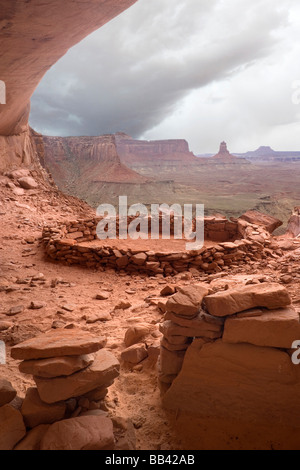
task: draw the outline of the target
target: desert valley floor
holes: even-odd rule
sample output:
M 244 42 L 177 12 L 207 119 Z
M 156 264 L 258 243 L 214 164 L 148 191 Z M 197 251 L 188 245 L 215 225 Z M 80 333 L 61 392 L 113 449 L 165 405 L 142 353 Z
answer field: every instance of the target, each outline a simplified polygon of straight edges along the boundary
M 150 325 L 153 333 L 147 342 L 156 345 L 161 337 L 158 326 L 164 316 L 157 306 L 162 287 L 191 285 L 200 281 L 205 283 L 211 291 L 240 284 L 276 281 L 286 286 L 296 308 L 300 311 L 299 277 L 300 240 L 286 240 L 283 258 L 251 262 L 248 266 L 232 268 L 229 272 L 208 275 L 202 272 L 197 277 L 188 272 L 165 278 L 161 275 L 150 277 L 143 275 L 130 275 L 123 272 L 117 273 L 112 270 L 100 271 L 58 264 L 47 260 L 40 240 L 43 226 L 55 220 L 83 216 L 87 210 L 86 205 L 55 190 L 40 189 L 28 191 L 22 196 L 15 196 L 7 186 L 8 178 L 2 177 L 0 182 L 1 216 L 0 239 L 0 296 L 1 300 L 0 323 L 3 329 L 0 336 L 8 345 L 7 366 L 0 366 L 0 374 L 12 382 L 20 397 L 24 397 L 26 389 L 34 384 L 31 377 L 21 374 L 18 369 L 18 362 L 10 358 L 10 346 L 51 329 L 70 329 L 77 327 L 95 334 L 107 335 L 108 340 L 107 347 L 119 358 L 124 347 L 124 335 L 129 326 L 142 323 Z M 148 359 L 131 369 L 122 362 L 120 375 L 109 390 L 109 394 L 105 400 L 105 408 L 110 416 L 128 418 L 132 421 L 136 436 L 136 449 L 173 449 L 188 448 L 181 435 L 175 433 L 176 416 L 165 411 L 162 406 L 155 362 Z M 21 312 L 11 317 L 10 310 L 17 306 L 22 306 Z M 127 309 L 116 308 L 122 299 L 127 302 Z M 96 300 L 96 294 L 106 293 L 106 300 Z M 39 304 L 37 309 L 29 309 L 32 302 Z

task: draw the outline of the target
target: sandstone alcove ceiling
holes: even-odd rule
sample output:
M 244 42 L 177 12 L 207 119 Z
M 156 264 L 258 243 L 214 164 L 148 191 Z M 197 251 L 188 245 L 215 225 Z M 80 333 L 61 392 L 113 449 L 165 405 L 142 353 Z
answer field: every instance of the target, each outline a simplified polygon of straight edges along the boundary
M 0 25 L 0 79 L 5 82 L 7 91 L 6 104 L 0 106 L 0 136 L 19 136 L 14 138 L 0 139 L 1 158 L 0 169 L 4 169 L 14 163 L 31 163 L 31 144 L 26 137 L 28 133 L 28 120 L 30 109 L 30 99 L 34 91 L 45 74 L 71 47 L 129 7 L 134 4 L 137 0 L 92 0 L 85 2 L 74 0 L 56 0 L 44 2 L 37 0 L 26 1 L 14 0 L 5 0 L 1 2 Z M 11 149 L 12 145 L 16 150 L 15 154 Z

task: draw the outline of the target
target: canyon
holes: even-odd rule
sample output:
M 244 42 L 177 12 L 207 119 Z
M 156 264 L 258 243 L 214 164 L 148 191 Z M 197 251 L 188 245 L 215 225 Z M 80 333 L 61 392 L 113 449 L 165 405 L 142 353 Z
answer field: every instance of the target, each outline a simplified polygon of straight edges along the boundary
M 233 216 L 238 217 L 249 209 L 257 210 L 283 220 L 283 226 L 278 233 L 284 233 L 293 207 L 300 203 L 297 180 L 300 176 L 300 164 L 296 161 L 249 161 L 245 158 L 237 157 L 229 152 L 225 143 L 217 154 L 211 158 L 197 157 L 190 151 L 188 142 L 183 139 L 152 141 L 136 140 L 121 132 L 110 136 L 88 137 L 47 137 L 36 134 L 35 141 L 38 150 L 39 160 L 43 162 L 43 166 L 50 172 L 59 188 L 67 193 L 81 198 L 94 207 L 103 202 L 110 202 L 117 206 L 119 195 L 127 193 L 130 205 L 139 202 L 148 206 L 153 203 L 205 204 L 206 215 L 220 213 L 228 217 Z
M 299 190 L 291 181 L 291 170 L 296 183 L 299 169 L 296 161 L 267 166 L 254 164 L 230 154 L 223 141 L 218 154 L 210 160 L 195 157 L 185 140 L 137 141 L 121 133 L 95 137 L 50 137 L 41 135 L 28 127 L 29 98 L 45 73 L 71 46 L 133 4 L 134 0 L 111 0 L 24 2 L 2 1 L 0 48 L 1 79 L 7 84 L 7 103 L 0 105 L 0 274 L 0 338 L 1 344 L 0 385 L 0 450 L 98 450 L 102 451 L 244 449 L 300 449 L 300 430 L 298 421 L 300 376 L 298 366 L 291 361 L 292 343 L 299 339 L 300 225 Z M 204 226 L 205 244 L 197 250 L 185 250 L 182 240 L 98 240 L 95 207 L 101 202 L 114 202 L 123 191 L 134 202 L 195 202 L 208 203 Z

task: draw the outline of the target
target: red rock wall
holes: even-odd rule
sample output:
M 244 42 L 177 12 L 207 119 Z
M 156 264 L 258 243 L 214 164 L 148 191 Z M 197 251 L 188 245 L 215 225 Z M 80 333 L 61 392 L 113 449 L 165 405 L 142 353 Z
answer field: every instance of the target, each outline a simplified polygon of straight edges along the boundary
M 148 179 L 131 170 L 121 163 L 117 150 L 114 134 L 95 137 L 53 137 L 41 136 L 37 137 L 44 146 L 40 148 L 41 158 L 43 159 L 45 167 L 50 171 L 59 187 L 66 190 L 69 180 L 74 180 L 79 187 L 89 182 L 113 182 L 120 183 L 124 182 L 137 183 L 144 183 Z
M 135 162 L 139 163 L 141 165 L 144 163 L 150 163 L 154 164 L 156 160 L 159 163 L 165 161 L 193 162 L 197 161 L 197 159 L 189 149 L 188 142 L 182 139 L 175 140 L 143 141 L 135 140 L 121 134 L 116 134 L 116 140 L 118 152 L 122 161 L 126 164 L 131 164 Z

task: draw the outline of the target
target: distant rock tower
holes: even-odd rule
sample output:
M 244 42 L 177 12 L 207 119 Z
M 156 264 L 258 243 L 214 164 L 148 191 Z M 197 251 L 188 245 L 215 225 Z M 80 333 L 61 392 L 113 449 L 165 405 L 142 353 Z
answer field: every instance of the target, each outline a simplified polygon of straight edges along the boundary
M 220 145 L 219 153 L 214 156 L 213 158 L 224 159 L 228 160 L 229 159 L 236 159 L 236 157 L 230 154 L 227 148 L 227 145 L 225 141 L 222 141 Z

